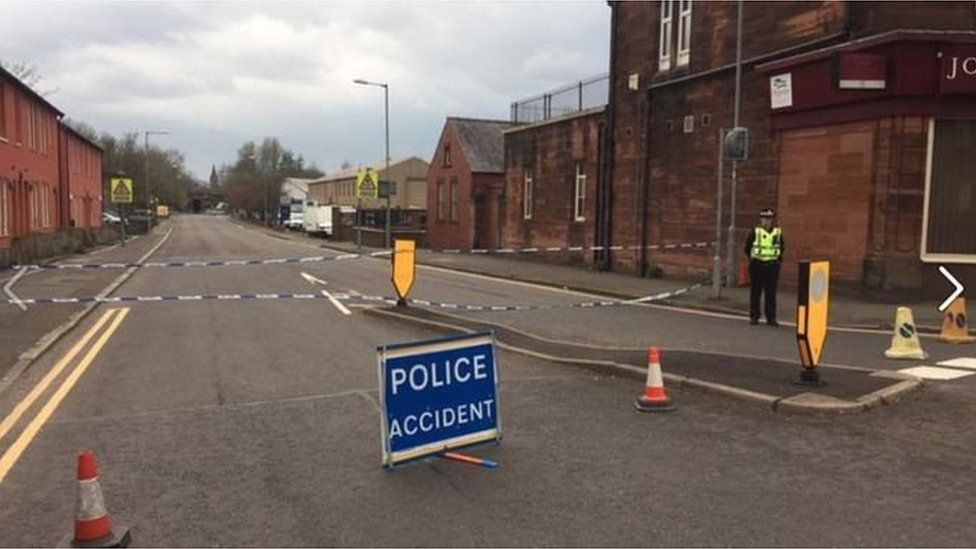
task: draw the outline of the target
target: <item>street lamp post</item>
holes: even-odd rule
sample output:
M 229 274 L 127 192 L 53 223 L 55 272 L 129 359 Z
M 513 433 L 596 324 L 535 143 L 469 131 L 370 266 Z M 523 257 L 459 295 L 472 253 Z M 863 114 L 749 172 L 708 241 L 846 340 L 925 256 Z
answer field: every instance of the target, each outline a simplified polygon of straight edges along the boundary
M 389 85 L 385 83 L 372 82 L 361 79 L 355 79 L 354 83 L 362 85 L 366 85 L 382 87 L 384 91 L 385 142 L 385 170 L 387 181 L 384 245 L 388 249 L 391 244 L 391 204 L 392 182 L 390 178 L 389 127 Z
M 144 134 L 144 140 L 145 162 L 144 166 L 145 170 L 145 181 L 146 213 L 147 217 L 146 224 L 146 232 L 149 233 L 151 229 L 152 217 L 152 212 L 151 195 L 149 181 L 149 135 L 166 135 L 170 132 L 159 130 L 148 130 L 143 132 Z

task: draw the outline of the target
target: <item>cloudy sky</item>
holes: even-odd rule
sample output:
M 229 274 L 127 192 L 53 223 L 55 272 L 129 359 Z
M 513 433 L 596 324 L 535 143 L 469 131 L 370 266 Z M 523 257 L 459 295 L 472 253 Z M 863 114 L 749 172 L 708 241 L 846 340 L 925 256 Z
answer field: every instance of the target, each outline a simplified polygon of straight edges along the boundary
M 43 76 L 41 90 L 56 89 L 48 98 L 69 116 L 114 134 L 145 129 L 169 130 L 171 135 L 152 138 L 161 145 L 183 151 L 197 177 L 206 178 L 212 164 L 232 163 L 237 148 L 246 140 L 272 136 L 328 172 L 346 161 L 365 164 L 383 158 L 382 89 L 353 85 L 355 77 L 391 83 L 391 155 L 430 157 L 445 115 L 507 119 L 511 102 L 608 70 L 609 10 L 605 2 L 404 2 L 297 3 L 268 2 L 2 2 L 3 6 L 0 60 L 34 64 Z

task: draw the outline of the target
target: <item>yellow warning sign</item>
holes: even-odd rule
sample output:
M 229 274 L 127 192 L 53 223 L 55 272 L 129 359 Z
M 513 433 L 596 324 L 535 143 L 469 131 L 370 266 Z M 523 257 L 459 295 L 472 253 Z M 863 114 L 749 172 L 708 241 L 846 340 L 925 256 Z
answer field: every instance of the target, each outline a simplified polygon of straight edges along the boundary
M 133 183 L 131 178 L 112 178 L 110 181 L 110 188 L 111 202 L 116 203 L 133 203 Z
M 815 368 L 819 362 L 826 338 L 829 302 L 829 276 L 830 270 L 829 261 L 804 261 L 799 262 L 797 321 L 796 331 L 800 356 L 804 368 L 811 369 Z
M 356 179 L 356 194 L 357 198 L 377 198 L 379 189 L 379 175 L 374 169 L 367 169 L 358 171 Z
M 407 296 L 414 282 L 415 274 L 415 241 L 396 239 L 394 245 L 394 252 L 392 258 L 392 273 L 391 277 L 394 287 L 399 299 L 400 304 L 404 304 Z

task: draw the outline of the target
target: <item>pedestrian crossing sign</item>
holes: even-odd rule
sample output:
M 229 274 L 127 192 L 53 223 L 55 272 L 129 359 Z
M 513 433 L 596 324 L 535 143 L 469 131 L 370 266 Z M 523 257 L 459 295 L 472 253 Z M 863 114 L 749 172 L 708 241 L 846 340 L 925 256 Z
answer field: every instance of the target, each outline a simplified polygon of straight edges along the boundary
M 379 175 L 374 169 L 365 169 L 358 172 L 356 179 L 356 194 L 357 198 L 378 198 L 379 184 Z
M 131 178 L 112 178 L 110 181 L 110 188 L 111 202 L 116 203 L 133 203 L 133 183 Z

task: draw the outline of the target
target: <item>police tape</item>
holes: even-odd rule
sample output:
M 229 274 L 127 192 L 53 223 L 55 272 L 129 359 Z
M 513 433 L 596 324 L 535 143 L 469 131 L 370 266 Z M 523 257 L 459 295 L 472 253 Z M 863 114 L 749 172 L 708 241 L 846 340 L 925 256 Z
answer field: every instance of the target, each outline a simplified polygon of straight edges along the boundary
M 37 264 L 15 265 L 11 269 L 49 270 L 125 269 L 133 267 L 138 268 L 179 268 L 301 264 L 369 258 L 385 257 L 394 254 L 393 250 L 382 250 L 365 253 L 348 253 L 331 256 L 310 256 L 266 259 L 208 261 L 188 261 L 146 262 L 142 263 L 130 262 Z M 420 249 L 426 253 L 492 255 L 570 252 L 611 251 L 635 251 L 644 248 L 651 250 L 690 250 L 707 248 L 713 246 L 714 242 L 699 242 L 695 243 L 683 243 L 661 244 L 645 246 L 588 246 L 497 248 L 483 248 L 463 249 L 457 248 L 435 249 Z
M 643 246 L 636 245 L 626 246 L 615 245 L 609 246 L 562 246 L 546 247 L 542 246 L 515 248 L 475 248 L 471 249 L 453 248 L 429 249 L 423 250 L 428 252 L 450 254 L 519 254 L 565 252 L 614 251 L 635 251 L 643 249 L 656 250 L 700 249 L 714 246 L 714 242 L 697 242 L 693 243 L 680 243 L 658 244 Z
M 393 297 L 361 294 L 357 292 L 337 292 L 332 294 L 320 293 L 249 293 L 137 296 L 42 298 L 14 299 L 0 300 L 0 305 L 54 305 L 100 303 L 132 303 L 177 302 L 256 300 L 262 301 L 275 300 L 309 300 L 334 298 L 343 301 L 360 301 L 368 303 L 383 303 L 393 305 L 397 303 L 397 299 Z M 691 286 L 632 299 L 591 301 L 561 304 L 527 305 L 494 305 L 464 304 L 418 299 L 407 299 L 408 304 L 429 308 L 453 310 L 495 312 L 541 310 L 565 308 L 592 308 L 638 304 L 664 300 L 681 295 L 702 287 L 705 283 L 698 283 Z
M 333 261 L 339 261 L 363 258 L 389 256 L 393 252 L 389 250 L 367 253 L 350 253 L 331 256 L 310 256 L 286 258 L 239 260 L 207 261 L 189 261 L 147 262 L 139 263 L 133 262 L 69 264 L 46 264 L 14 265 L 11 269 L 58 270 L 111 269 L 142 268 L 175 268 L 264 265 L 299 264 Z

